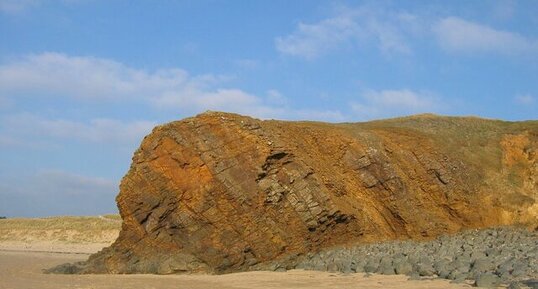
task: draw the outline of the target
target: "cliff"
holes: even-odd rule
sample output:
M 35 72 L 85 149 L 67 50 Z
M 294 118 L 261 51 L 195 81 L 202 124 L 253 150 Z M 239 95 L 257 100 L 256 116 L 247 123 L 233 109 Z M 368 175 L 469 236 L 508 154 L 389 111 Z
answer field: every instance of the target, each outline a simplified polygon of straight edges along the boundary
M 480 228 L 518 223 L 533 228 L 538 227 L 538 121 L 518 122 L 422 115 L 373 122 L 332 124 L 316 122 L 263 121 L 235 114 L 208 112 L 194 117 L 156 127 L 144 140 L 134 155 L 131 167 L 121 183 L 117 202 L 123 222 L 119 237 L 113 245 L 94 255 L 76 270 L 83 273 L 156 273 L 163 274 L 187 272 L 225 273 L 263 267 L 264 263 L 280 258 L 312 252 L 337 245 L 393 239 L 426 239 L 471 228 Z

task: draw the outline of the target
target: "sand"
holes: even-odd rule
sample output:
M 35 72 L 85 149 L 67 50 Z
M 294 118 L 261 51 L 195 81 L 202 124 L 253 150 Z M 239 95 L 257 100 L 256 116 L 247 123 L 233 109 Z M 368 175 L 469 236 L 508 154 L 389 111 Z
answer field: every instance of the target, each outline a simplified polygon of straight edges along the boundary
M 65 253 L 82 254 L 88 255 L 96 252 L 105 247 L 110 245 L 110 243 L 73 243 L 53 241 L 38 241 L 26 242 L 8 241 L 0 242 L 0 251 L 5 251 L 36 252 L 61 253 Z
M 50 244 L 33 244 L 31 248 L 25 250 L 24 245 L 9 244 L 15 249 L 11 251 L 5 243 L 0 242 L 0 289 L 49 289 L 72 288 L 83 289 L 152 288 L 156 289 L 165 288 L 200 289 L 204 288 L 232 289 L 247 288 L 251 289 L 264 288 L 284 289 L 289 288 L 400 288 L 404 289 L 419 288 L 470 288 L 470 285 L 452 284 L 445 280 L 417 280 L 407 281 L 408 277 L 400 275 L 387 276 L 381 275 L 372 275 L 368 277 L 361 273 L 347 275 L 335 273 L 295 270 L 284 272 L 251 272 L 222 275 L 169 275 L 165 276 L 155 275 L 63 275 L 43 274 L 40 270 L 67 262 L 74 262 L 87 259 L 89 251 L 95 251 L 99 249 L 96 245 L 85 247 L 81 245 L 61 248 L 57 243 L 54 252 L 43 252 L 37 248 L 46 250 Z

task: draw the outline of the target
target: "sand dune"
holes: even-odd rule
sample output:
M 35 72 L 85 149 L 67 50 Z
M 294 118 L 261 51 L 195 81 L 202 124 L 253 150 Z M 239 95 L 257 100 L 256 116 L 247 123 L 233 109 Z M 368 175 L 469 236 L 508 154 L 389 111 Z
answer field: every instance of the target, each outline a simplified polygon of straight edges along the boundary
M 15 251 L 58 252 L 63 253 L 67 252 L 74 253 L 95 253 L 105 246 L 109 246 L 118 236 L 121 225 L 121 220 L 119 215 L 106 215 L 102 216 L 95 216 L 73 217 L 69 216 L 38 218 L 17 218 L 0 220 L 0 250 Z

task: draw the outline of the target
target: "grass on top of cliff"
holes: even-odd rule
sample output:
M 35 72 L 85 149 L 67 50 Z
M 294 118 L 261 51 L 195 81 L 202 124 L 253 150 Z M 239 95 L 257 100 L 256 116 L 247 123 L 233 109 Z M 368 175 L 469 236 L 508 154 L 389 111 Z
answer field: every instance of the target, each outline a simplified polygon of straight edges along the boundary
M 493 119 L 489 119 L 471 116 L 463 117 L 443 116 L 431 114 L 420 114 L 411 116 L 371 121 L 361 124 L 373 127 L 396 127 L 413 129 L 424 132 L 442 136 L 449 136 L 457 138 L 471 138 L 495 135 L 502 133 L 517 133 L 530 128 L 534 129 L 538 129 L 538 120 L 521 121 L 515 122 Z
M 73 242 L 109 242 L 109 239 L 114 240 L 121 227 L 121 219 L 119 215 L 103 215 L 101 216 L 66 216 L 39 218 L 14 218 L 0 219 L 0 241 L 23 241 L 27 242 L 34 241 L 48 241 Z
M 405 117 L 373 121 L 360 124 L 362 126 L 376 129 L 396 129 L 411 130 L 417 132 L 435 136 L 434 140 L 436 140 L 439 147 L 444 147 L 447 151 L 454 152 L 476 165 L 500 168 L 502 149 L 500 145 L 501 138 L 506 135 L 514 135 L 526 132 L 530 132 L 535 138 L 538 134 L 538 121 L 536 120 L 514 122 L 491 119 L 487 119 L 476 117 L 458 117 L 442 116 L 430 114 L 422 114 Z

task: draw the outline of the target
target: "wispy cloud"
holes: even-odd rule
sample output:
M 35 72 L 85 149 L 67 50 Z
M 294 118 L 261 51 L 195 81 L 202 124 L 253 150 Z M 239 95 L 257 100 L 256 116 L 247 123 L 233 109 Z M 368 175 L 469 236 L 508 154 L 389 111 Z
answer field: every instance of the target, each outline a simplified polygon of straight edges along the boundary
M 391 12 L 363 6 L 356 8 L 341 8 L 336 15 L 312 24 L 299 23 L 294 32 L 286 36 L 275 38 L 276 49 L 281 53 L 311 59 L 346 45 L 357 46 L 366 46 L 370 43 L 374 43 L 383 53 L 410 53 L 411 49 L 405 38 L 410 34 L 415 27 L 414 23 L 417 19 L 414 15 L 407 13 Z
M 207 110 L 220 110 L 241 113 L 263 118 L 281 118 L 292 119 L 296 117 L 297 109 L 291 108 L 285 103 L 274 103 L 274 91 L 265 95 L 256 95 L 227 85 L 228 77 L 210 74 L 195 76 L 190 75 L 187 71 L 177 68 L 149 71 L 133 68 L 116 61 L 92 57 L 75 57 L 57 53 L 43 53 L 34 55 L 29 55 L 0 66 L 0 98 L 8 99 L 33 97 L 44 98 L 64 98 L 88 103 L 95 102 L 105 102 L 123 104 L 141 103 L 158 110 L 187 114 L 192 114 Z M 335 115 L 321 111 L 320 116 Z M 96 126 L 100 123 L 94 121 Z M 65 126 L 72 125 L 61 123 Z
M 246 59 L 238 59 L 233 61 L 234 65 L 242 69 L 249 70 L 253 70 L 259 68 L 261 64 L 260 61 L 254 59 L 250 59 L 244 58 Z
M 149 98 L 155 98 L 167 90 L 180 89 L 197 85 L 197 82 L 208 82 L 207 77 L 191 78 L 186 71 L 179 69 L 170 69 L 158 70 L 152 73 L 142 70 L 134 69 L 112 60 L 90 57 L 82 57 L 70 56 L 59 53 L 43 53 L 41 54 L 29 55 L 0 66 L 0 85 L 2 95 L 19 95 L 38 94 L 44 97 L 59 96 L 78 99 L 93 100 L 119 100 L 128 99 L 132 101 L 142 97 Z
M 438 111 L 442 106 L 440 99 L 433 94 L 428 92 L 419 92 L 405 89 L 399 90 L 382 90 L 378 91 L 372 90 L 367 90 L 362 93 L 360 101 L 351 102 L 351 107 L 356 116 L 365 120 L 376 118 L 391 117 L 412 114 Z
M 433 30 L 441 46 L 448 51 L 459 52 L 491 52 L 507 54 L 534 53 L 538 52 L 538 40 L 525 37 L 517 33 L 492 28 L 488 26 L 469 21 L 456 17 L 449 17 L 440 20 L 433 26 Z
M 145 135 L 149 133 L 156 123 L 151 121 L 122 121 L 111 119 L 92 119 L 87 122 L 80 122 L 62 119 L 48 119 L 40 117 L 36 115 L 26 113 L 6 116 L 2 120 L 2 130 L 6 137 L 3 143 L 5 146 L 10 144 L 17 145 L 19 139 L 59 139 L 98 143 L 131 144 L 138 143 Z
M 492 13 L 495 18 L 502 20 L 507 20 L 513 18 L 516 13 L 517 9 L 516 10 L 517 2 L 514 0 L 497 0 L 493 5 L 493 9 Z
M 521 105 L 531 105 L 535 104 L 536 100 L 536 98 L 529 94 L 522 94 L 524 95 L 519 95 L 514 98 L 515 102 Z
M 312 23 L 300 22 L 291 34 L 275 38 L 275 46 L 278 51 L 283 54 L 310 59 L 344 48 L 358 49 L 375 45 L 383 54 L 408 54 L 413 52 L 412 44 L 420 40 L 425 39 L 437 41 L 444 50 L 456 52 L 491 52 L 507 54 L 538 53 L 538 40 L 515 32 L 495 28 L 482 24 L 452 16 L 443 18 L 432 17 L 431 13 L 416 11 L 412 13 L 364 5 L 353 8 L 344 8 L 338 9 L 334 16 Z M 512 1 L 499 1 L 493 8 L 495 17 L 506 19 L 514 16 L 516 4 Z
M 333 18 L 326 19 L 318 23 L 310 24 L 299 23 L 295 32 L 285 37 L 279 37 L 275 39 L 276 48 L 281 52 L 286 54 L 308 58 L 312 58 L 324 53 L 339 46 L 344 42 L 349 41 L 353 35 L 357 34 L 359 29 L 353 18 L 349 15 L 340 15 Z
M 41 5 L 61 3 L 65 5 L 70 5 L 82 3 L 92 1 L 90 0 L 0 0 L 0 13 L 4 13 L 14 15 L 16 15 L 27 10 L 41 6 Z M 57 3 L 50 3 L 55 2 Z
M 116 211 L 114 198 L 118 191 L 118 181 L 97 177 L 81 175 L 60 170 L 44 169 L 37 172 L 15 176 L 0 175 L 0 197 L 2 201 L 0 205 L 0 211 L 2 215 L 15 216 L 44 216 L 49 215 L 53 212 L 59 215 L 87 215 L 99 213 L 112 213 Z
M 52 149 L 59 148 L 59 146 L 47 141 L 26 136 L 14 135 L 9 134 L 9 132 L 3 131 L 0 137 L 0 148 L 5 149 L 14 149 L 18 150 L 23 149 L 35 150 Z
M 38 5 L 40 1 L 38 0 L 0 0 L 0 12 L 12 14 L 15 14 L 23 11 L 28 8 L 37 6 Z
M 101 195 L 114 195 L 118 190 L 116 181 L 98 177 L 90 177 L 60 170 L 53 170 L 50 169 L 37 172 L 34 176 L 40 184 L 40 189 L 58 194 L 67 195 L 86 195 L 90 193 Z M 31 193 L 35 194 L 41 193 L 37 191 Z

